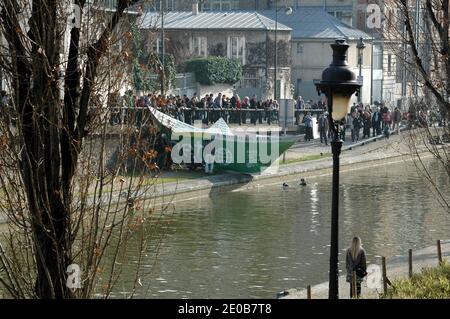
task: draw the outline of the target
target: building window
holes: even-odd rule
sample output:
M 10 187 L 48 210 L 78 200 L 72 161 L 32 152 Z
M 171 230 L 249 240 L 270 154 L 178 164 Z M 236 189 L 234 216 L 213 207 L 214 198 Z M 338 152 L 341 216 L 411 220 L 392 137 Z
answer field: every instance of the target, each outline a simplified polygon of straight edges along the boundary
M 190 52 L 195 56 L 207 57 L 207 38 L 205 37 L 192 37 L 190 43 Z
M 152 46 L 152 51 L 159 54 L 162 53 L 161 38 L 157 38 L 153 41 Z
M 302 83 L 302 79 L 297 79 L 296 94 L 297 96 L 300 95 L 300 90 Z
M 382 57 L 383 59 L 383 54 L 382 49 L 380 46 L 376 45 L 374 45 L 373 50 L 373 68 L 376 69 L 383 69 L 382 62 L 383 64 Z
M 277 94 L 275 97 L 276 100 L 279 101 L 281 96 L 281 80 L 278 80 L 277 78 L 276 82 Z
M 400 60 L 399 59 L 395 65 L 395 71 L 396 83 L 402 83 L 403 78 L 404 62 L 403 62 Z
M 302 43 L 298 42 L 297 45 L 297 53 L 299 54 L 303 54 L 304 47 Z
M 93 3 L 95 4 L 102 7 L 109 9 L 115 9 L 117 5 L 117 0 L 99 0 Z
M 161 0 L 164 2 L 163 5 L 164 11 L 174 11 L 175 7 L 174 2 L 176 1 L 174 0 Z M 161 7 L 161 2 L 160 0 L 156 0 L 154 3 L 154 10 L 156 11 L 160 11 Z
M 352 17 L 353 13 L 348 11 L 328 11 L 328 13 L 332 15 L 338 19 L 342 22 L 350 26 L 352 25 Z
M 229 37 L 228 40 L 228 44 L 227 48 L 228 54 L 228 58 L 235 59 L 237 59 L 241 61 L 242 65 L 245 65 L 246 60 L 245 59 L 245 37 Z
M 222 11 L 239 10 L 239 0 L 205 0 L 201 7 L 202 12 L 203 11 Z
M 392 69 L 392 54 L 388 54 L 387 69 L 388 75 L 391 75 Z

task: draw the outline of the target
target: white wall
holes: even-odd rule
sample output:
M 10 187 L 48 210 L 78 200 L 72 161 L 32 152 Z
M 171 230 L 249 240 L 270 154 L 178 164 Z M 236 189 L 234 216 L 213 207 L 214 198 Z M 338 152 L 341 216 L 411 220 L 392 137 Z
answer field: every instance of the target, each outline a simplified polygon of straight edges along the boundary
M 303 40 L 299 39 L 293 39 L 292 46 L 292 71 L 291 80 L 297 92 L 297 80 L 300 79 L 302 80 L 300 95 L 307 99 L 317 100 L 318 96 L 313 84 L 313 80 L 320 80 L 323 70 L 329 66 L 332 60 L 332 50 L 330 45 L 335 41 L 328 39 L 322 41 L 307 39 Z M 362 74 L 364 78 L 362 92 L 362 103 L 370 103 L 370 98 L 371 84 L 370 80 L 371 76 L 371 44 L 367 42 L 363 54 L 363 59 Z M 359 75 L 358 56 L 358 51 L 356 47 L 356 41 L 348 42 L 350 46 L 348 50 L 348 62 L 350 67 L 357 77 Z M 303 53 L 298 53 L 298 45 L 299 41 L 303 47 Z

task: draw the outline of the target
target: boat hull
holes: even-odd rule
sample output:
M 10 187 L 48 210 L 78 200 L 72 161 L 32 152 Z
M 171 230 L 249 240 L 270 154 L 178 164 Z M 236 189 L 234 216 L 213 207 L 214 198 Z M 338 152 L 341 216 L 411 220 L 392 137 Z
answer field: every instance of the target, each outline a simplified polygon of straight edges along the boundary
M 183 134 L 183 144 L 190 145 L 190 149 L 194 150 L 192 158 L 197 163 L 212 162 L 212 155 L 214 158 L 214 170 L 227 170 L 245 173 L 260 173 L 270 166 L 285 152 L 294 144 L 297 142 L 298 138 L 294 137 L 255 135 L 243 135 L 225 136 L 216 135 L 207 137 L 192 133 L 193 134 Z

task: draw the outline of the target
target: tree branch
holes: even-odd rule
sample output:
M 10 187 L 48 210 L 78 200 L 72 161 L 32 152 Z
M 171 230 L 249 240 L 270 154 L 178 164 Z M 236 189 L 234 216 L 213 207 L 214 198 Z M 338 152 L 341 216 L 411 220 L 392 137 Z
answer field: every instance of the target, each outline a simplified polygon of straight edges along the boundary
M 125 9 L 139 1 L 140 0 L 119 0 L 115 11 L 111 19 L 103 32 L 95 44 L 89 47 L 87 52 L 88 59 L 86 65 L 86 70 L 83 82 L 83 87 L 81 95 L 79 112 L 77 120 L 77 126 L 75 134 L 75 138 L 79 144 L 85 135 L 86 120 L 90 95 L 92 89 L 92 85 L 95 78 L 100 59 L 106 52 L 109 46 L 108 39 L 111 34 L 119 22 L 124 13 Z
M 423 78 L 425 83 L 424 83 L 427 88 L 429 88 L 441 105 L 445 105 L 448 109 L 448 103 L 443 96 L 432 83 L 430 78 L 425 69 L 421 59 L 418 52 L 417 45 L 415 41 L 413 29 L 411 23 L 411 17 L 408 6 L 408 0 L 400 0 L 403 7 L 405 18 L 405 23 L 407 31 L 408 37 L 407 41 L 410 46 L 416 66 L 419 72 Z
M 427 0 L 426 3 L 427 12 L 434 26 L 438 32 L 440 36 L 441 36 L 443 32 L 442 27 L 437 20 L 437 19 L 432 6 L 432 0 Z

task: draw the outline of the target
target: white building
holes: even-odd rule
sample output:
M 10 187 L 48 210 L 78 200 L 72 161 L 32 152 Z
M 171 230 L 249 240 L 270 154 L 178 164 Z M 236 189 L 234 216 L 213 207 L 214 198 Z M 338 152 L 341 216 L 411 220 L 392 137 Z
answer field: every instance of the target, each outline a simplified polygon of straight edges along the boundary
M 316 100 L 318 99 L 316 88 L 314 84 L 321 79 L 322 71 L 330 65 L 332 58 L 332 50 L 330 46 L 337 39 L 346 39 L 350 47 L 348 51 L 348 62 L 351 69 L 358 77 L 359 73 L 357 41 L 362 37 L 366 46 L 363 52 L 361 71 L 363 79 L 362 96 L 362 102 L 368 104 L 371 100 L 372 82 L 378 79 L 381 73 L 381 70 L 374 69 L 372 73 L 372 38 L 367 34 L 344 23 L 320 8 L 312 7 L 310 8 L 300 7 L 294 9 L 292 15 L 285 15 L 282 11 L 278 15 L 278 21 L 289 27 L 293 30 L 291 40 L 291 54 L 292 66 L 291 77 L 295 95 L 300 95 L 307 100 L 311 99 Z M 271 11 L 259 11 L 264 15 L 269 17 L 275 20 L 275 13 L 272 9 Z

